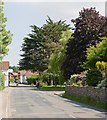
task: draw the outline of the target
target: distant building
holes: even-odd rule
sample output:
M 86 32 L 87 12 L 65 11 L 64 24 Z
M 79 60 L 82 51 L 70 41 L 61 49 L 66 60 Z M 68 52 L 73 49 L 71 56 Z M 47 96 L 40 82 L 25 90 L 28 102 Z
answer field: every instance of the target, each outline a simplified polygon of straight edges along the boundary
M 19 74 L 20 72 L 20 83 L 25 83 L 26 81 L 26 77 L 34 75 L 39 75 L 39 73 L 38 72 L 34 72 L 34 73 L 30 71 L 22 70 L 18 71 Z
M 13 70 L 11 69 L 9 69 L 9 61 L 3 61 L 1 62 L 0 63 L 0 69 L 4 75 L 5 77 L 5 86 L 9 86 L 9 72 L 13 72 Z

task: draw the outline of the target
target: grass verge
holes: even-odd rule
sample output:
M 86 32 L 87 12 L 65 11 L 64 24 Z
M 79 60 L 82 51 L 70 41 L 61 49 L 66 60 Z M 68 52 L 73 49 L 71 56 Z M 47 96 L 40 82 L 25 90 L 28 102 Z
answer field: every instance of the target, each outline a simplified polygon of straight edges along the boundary
M 61 91 L 65 90 L 65 87 L 63 86 L 56 86 L 58 87 L 52 86 L 44 86 L 40 88 L 40 90 L 49 91 Z
M 103 109 L 107 110 L 107 103 L 105 102 L 99 102 L 87 96 L 88 97 L 82 97 L 74 95 L 69 95 L 66 93 L 65 92 L 62 96 L 62 97 L 72 100 L 82 103 L 92 106 Z

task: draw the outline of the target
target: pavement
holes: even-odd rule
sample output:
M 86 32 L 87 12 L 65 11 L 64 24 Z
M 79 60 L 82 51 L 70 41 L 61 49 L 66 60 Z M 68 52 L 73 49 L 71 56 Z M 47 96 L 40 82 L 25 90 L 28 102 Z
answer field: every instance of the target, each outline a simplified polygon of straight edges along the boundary
M 8 108 L 9 94 L 9 87 L 7 87 L 2 91 L 0 91 L 0 119 L 3 118 L 7 118 L 8 116 Z
M 9 91 L 8 89 L 4 92 L 9 94 L 8 95 L 7 99 L 8 101 L 7 109 L 7 112 L 5 116 L 5 117 L 12 118 L 105 118 L 105 112 L 83 104 L 66 99 L 58 96 L 60 94 L 65 91 L 41 91 L 37 89 L 34 87 L 24 85 L 20 85 L 17 87 L 9 87 Z

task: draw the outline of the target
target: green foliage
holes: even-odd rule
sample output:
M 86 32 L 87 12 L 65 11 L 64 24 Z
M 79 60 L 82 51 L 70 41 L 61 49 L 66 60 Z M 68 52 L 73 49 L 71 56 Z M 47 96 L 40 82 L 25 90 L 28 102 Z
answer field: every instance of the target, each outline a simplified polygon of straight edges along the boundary
M 5 81 L 4 76 L 0 70 L 0 90 L 4 89 L 4 83 Z
M 16 79 L 12 78 L 11 77 L 10 82 L 14 83 L 16 81 L 14 80 Z
M 44 86 L 40 89 L 42 90 L 51 91 L 64 91 L 65 90 L 65 86 L 56 86 L 58 87 L 52 86 Z
M 86 62 L 84 62 L 84 66 L 88 68 L 95 68 L 96 67 L 96 63 L 99 61 L 102 61 L 107 62 L 107 38 L 102 38 L 102 41 L 95 46 L 91 46 L 91 47 L 87 49 L 87 55 Z
M 104 76 L 106 80 L 107 78 L 107 62 L 103 62 L 102 60 L 102 62 L 98 61 L 96 64 L 97 69 L 101 71 L 102 75 L 105 75 Z M 103 74 L 103 73 L 104 73 L 105 74 Z
M 48 15 L 48 19 L 46 20 L 46 24 L 43 25 L 44 35 L 45 35 L 45 39 L 47 39 L 48 43 L 50 41 L 51 42 L 55 42 L 55 43 L 59 42 L 60 39 L 63 31 L 66 31 L 70 29 L 69 25 L 66 24 L 65 21 L 58 20 L 60 21 L 54 22 Z
M 87 49 L 87 58 L 86 63 L 85 61 L 83 65 L 87 68 L 89 68 L 93 70 L 89 70 L 87 78 L 88 78 L 87 81 L 88 85 L 96 86 L 103 78 L 102 77 L 103 74 L 104 79 L 105 78 L 107 77 L 107 70 L 106 66 L 107 58 L 107 38 L 102 38 L 102 41 L 100 42 L 95 46 L 91 46 L 91 47 Z M 98 69 L 96 72 L 95 68 Z M 101 83 L 103 84 L 103 80 Z M 102 84 L 98 85 L 101 86 L 101 85 Z M 99 69 L 99 73 L 98 71 Z M 100 74 L 102 73 L 102 75 Z
M 12 35 L 9 30 L 6 30 L 6 23 L 7 19 L 5 18 L 3 10 L 4 8 L 4 2 L 3 4 L 2 0 L 0 2 L 0 59 L 2 59 L 7 53 L 9 49 L 6 47 L 11 43 L 12 37 L 11 39 Z
M 73 74 L 75 75 L 71 75 L 70 80 L 71 85 L 72 83 L 76 83 L 77 82 L 78 74 Z
M 72 86 L 80 86 L 81 87 L 86 85 L 86 75 L 82 74 L 73 74 L 75 75 L 71 75 L 69 82 Z
M 27 79 L 28 84 L 36 84 L 39 80 L 40 82 L 40 76 L 28 76 Z
M 13 69 L 14 72 L 16 72 L 20 69 L 19 68 L 18 66 L 9 66 L 9 69 Z
M 65 31 L 69 29 L 69 25 L 67 25 L 66 26 L 65 21 L 61 21 L 61 20 L 57 22 L 52 22 L 54 21 L 50 19 L 50 17 L 49 16 L 47 21 L 46 19 L 46 24 L 45 24 L 40 28 L 35 25 L 30 26 L 32 27 L 32 33 L 31 33 L 27 35 L 29 36 L 24 38 L 24 42 L 22 46 L 22 52 L 23 50 L 22 58 L 19 63 L 21 69 L 24 69 L 29 70 L 29 69 L 33 71 L 38 71 L 43 72 L 46 68 L 47 70 L 48 64 L 48 60 L 50 56 L 56 47 L 59 46 L 59 40 L 63 31 Z
M 62 97 L 72 100 L 83 103 L 83 104 L 87 104 L 98 108 L 102 108 L 106 110 L 107 110 L 107 102 L 103 101 L 104 102 L 98 102 L 94 99 L 93 99 L 88 96 L 85 97 L 81 96 L 83 97 L 75 95 L 71 94 L 73 95 L 69 95 L 66 93 L 62 95 L 64 96 Z
M 69 39 L 71 35 L 71 31 L 68 30 L 63 32 L 60 40 L 59 41 L 59 47 L 57 47 L 57 48 L 50 57 L 49 59 L 48 70 L 50 72 L 54 74 L 57 74 L 59 76 L 60 84 L 63 84 L 65 80 L 64 79 L 63 74 L 61 68 L 63 62 L 65 57 L 66 47 L 66 43 L 67 45 L 68 39 Z
M 50 73 L 44 72 L 42 76 L 43 83 L 44 82 L 48 83 L 47 84 L 47 85 L 51 85 L 52 74 Z
M 48 83 L 47 84 L 47 85 L 51 85 L 51 81 L 53 81 L 53 83 L 56 87 L 59 83 L 59 81 L 58 74 L 48 73 L 49 72 L 44 72 L 42 76 L 43 83 L 44 82 Z
M 86 78 L 87 82 L 87 84 L 90 86 L 97 86 L 99 82 L 103 79 L 102 76 L 101 72 L 99 70 L 95 69 L 92 69 L 88 71 L 86 75 L 87 80 Z
M 21 54 L 22 58 L 19 63 L 20 67 L 20 69 L 25 69 L 27 70 L 38 71 L 36 70 L 40 71 L 44 71 L 47 67 L 47 57 L 46 55 L 44 42 L 43 37 L 43 29 L 38 27 L 35 25 L 33 25 L 32 27 L 31 25 L 32 31 L 33 32 L 27 35 L 29 36 L 24 38 L 24 43 L 22 45 L 22 49 L 23 53 L 22 56 Z
M 101 87 L 106 87 L 107 89 L 107 79 L 105 79 L 101 81 L 98 85 L 98 87 L 103 88 Z
M 96 45 L 100 40 L 100 38 L 99 37 L 107 35 L 107 34 L 103 34 L 104 30 L 105 30 L 105 26 L 107 26 L 107 25 L 105 25 L 106 18 L 103 16 L 99 14 L 100 13 L 96 11 L 95 8 L 89 8 L 85 9 L 85 8 L 79 12 L 79 18 L 78 16 L 77 18 L 72 20 L 73 24 L 74 22 L 75 29 L 74 27 L 74 32 L 72 36 L 72 38 L 70 38 L 68 45 L 67 43 L 67 48 L 66 57 L 63 63 L 62 68 L 64 75 L 64 76 L 66 80 L 70 78 L 71 74 L 78 74 L 84 70 L 84 68 L 82 66 L 83 62 L 85 62 L 86 58 L 86 52 L 87 48 L 91 45 Z

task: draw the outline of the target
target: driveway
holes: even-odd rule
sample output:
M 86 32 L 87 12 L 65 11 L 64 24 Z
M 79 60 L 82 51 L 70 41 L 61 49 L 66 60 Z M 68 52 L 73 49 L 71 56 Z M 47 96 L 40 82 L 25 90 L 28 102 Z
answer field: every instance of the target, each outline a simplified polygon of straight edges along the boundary
M 82 104 L 60 97 L 57 95 L 55 95 L 61 92 L 57 91 L 40 91 L 35 88 L 35 87 L 20 85 L 17 87 L 10 87 L 9 90 L 9 94 L 8 107 L 7 105 L 8 111 L 8 118 L 105 118 L 105 114 L 103 111 L 95 109 L 86 105 Z

